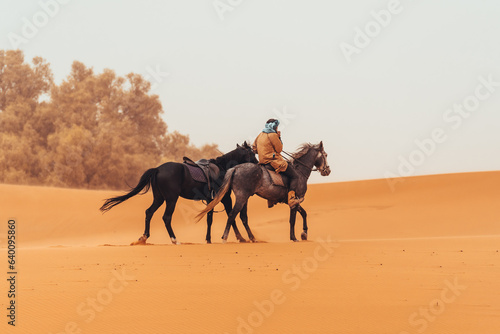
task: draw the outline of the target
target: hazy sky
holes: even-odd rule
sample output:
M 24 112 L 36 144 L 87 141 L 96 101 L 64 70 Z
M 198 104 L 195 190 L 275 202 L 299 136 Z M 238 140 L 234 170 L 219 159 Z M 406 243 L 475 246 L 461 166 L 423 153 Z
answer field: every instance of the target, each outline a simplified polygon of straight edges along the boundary
M 281 118 L 285 150 L 292 151 L 301 143 L 323 140 L 333 172 L 327 179 L 315 174 L 312 182 L 329 182 L 386 177 L 500 169 L 500 2 L 494 0 L 472 1 L 455 0 L 325 1 L 256 0 L 144 1 L 47 0 L 35 1 L 1 0 L 0 5 L 0 49 L 21 48 L 29 61 L 35 55 L 49 60 L 57 83 L 68 75 L 72 61 L 78 60 L 100 72 L 105 68 L 114 69 L 120 76 L 132 72 L 148 76 L 163 104 L 165 120 L 171 131 L 176 130 L 189 135 L 195 144 L 216 143 L 226 152 L 245 139 L 254 139 L 269 117 Z

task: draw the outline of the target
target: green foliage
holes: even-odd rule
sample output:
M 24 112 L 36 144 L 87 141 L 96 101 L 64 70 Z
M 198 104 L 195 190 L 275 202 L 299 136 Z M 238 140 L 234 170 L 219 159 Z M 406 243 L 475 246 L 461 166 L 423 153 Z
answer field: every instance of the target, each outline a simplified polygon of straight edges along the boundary
M 96 74 L 82 63 L 75 61 L 67 78 L 59 85 L 54 85 L 49 64 L 39 57 L 33 59 L 32 65 L 25 63 L 22 51 L 0 51 L 0 183 L 51 185 L 65 187 L 103 189 L 121 189 L 127 184 L 134 185 L 145 170 L 167 161 L 180 161 L 183 155 L 188 155 L 194 159 L 218 156 L 217 145 L 208 145 L 198 148 L 190 144 L 189 137 L 176 132 L 168 133 L 167 126 L 161 117 L 163 110 L 158 96 L 149 93 L 151 85 L 140 75 L 131 73 L 124 77 L 117 77 L 113 70 L 106 69 L 100 74 Z

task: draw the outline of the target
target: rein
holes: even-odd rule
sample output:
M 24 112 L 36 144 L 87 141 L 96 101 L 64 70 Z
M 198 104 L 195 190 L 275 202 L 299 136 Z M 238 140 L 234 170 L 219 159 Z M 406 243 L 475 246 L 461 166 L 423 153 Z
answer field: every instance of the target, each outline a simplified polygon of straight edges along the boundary
M 300 161 L 295 159 L 294 159 L 292 155 L 287 152 L 282 150 L 282 153 L 284 153 L 290 157 L 291 158 L 298 162 L 298 163 L 302 165 L 308 169 L 311 168 Z M 308 176 L 301 171 L 302 170 L 296 169 L 296 171 L 303 175 L 307 180 Z M 288 158 L 282 156 L 290 165 L 291 163 L 291 161 L 287 159 Z
M 294 156 L 289 153 L 283 150 L 282 149 L 282 153 L 286 154 L 288 156 L 293 159 L 294 163 L 295 161 L 297 162 L 303 166 L 307 168 L 311 168 L 304 163 L 297 159 L 295 159 L 292 157 Z M 327 167 L 323 167 L 320 171 L 320 169 L 314 167 L 310 170 L 313 171 L 317 171 L 321 172 L 325 170 L 326 168 Z M 284 158 L 286 159 L 285 156 Z

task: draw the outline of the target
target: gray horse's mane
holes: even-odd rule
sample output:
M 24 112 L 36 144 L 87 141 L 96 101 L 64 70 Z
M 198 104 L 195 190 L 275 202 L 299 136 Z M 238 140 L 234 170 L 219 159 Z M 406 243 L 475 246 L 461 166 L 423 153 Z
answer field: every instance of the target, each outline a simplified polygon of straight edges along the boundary
M 309 143 L 305 143 L 301 145 L 300 145 L 298 149 L 293 153 L 291 154 L 293 159 L 294 160 L 298 159 L 303 156 L 312 148 L 319 150 L 319 144 L 314 145 L 314 144 Z

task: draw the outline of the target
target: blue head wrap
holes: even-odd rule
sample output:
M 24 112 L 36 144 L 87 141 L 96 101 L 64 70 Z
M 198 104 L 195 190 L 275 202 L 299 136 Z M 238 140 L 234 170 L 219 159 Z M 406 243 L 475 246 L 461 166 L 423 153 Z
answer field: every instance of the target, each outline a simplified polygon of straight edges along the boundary
M 270 122 L 265 124 L 265 128 L 262 131 L 262 132 L 267 133 L 276 133 L 276 129 L 280 123 L 279 124 L 279 120 L 275 120 L 274 122 Z

